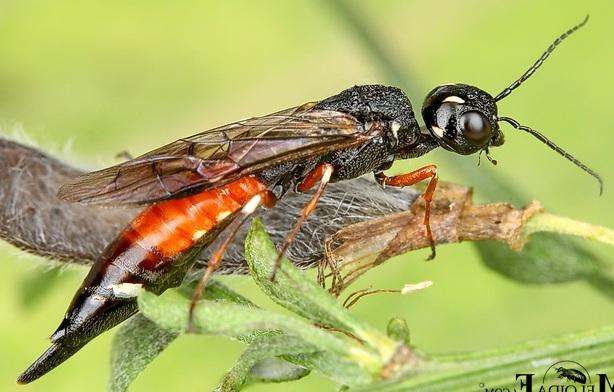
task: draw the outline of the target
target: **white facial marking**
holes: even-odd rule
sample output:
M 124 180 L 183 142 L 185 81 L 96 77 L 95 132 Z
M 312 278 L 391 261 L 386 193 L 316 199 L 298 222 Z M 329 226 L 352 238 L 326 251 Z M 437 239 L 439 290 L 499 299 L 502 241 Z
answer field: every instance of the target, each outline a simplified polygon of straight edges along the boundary
M 139 296 L 138 295 L 143 285 L 139 283 L 121 283 L 109 286 L 113 292 L 114 296 L 122 298 L 127 298 Z
M 440 138 L 443 138 L 444 134 L 444 130 L 436 126 L 431 126 L 432 129 L 436 136 Z
M 364 124 L 365 131 L 370 131 L 373 125 L 373 122 L 369 121 Z
M 231 214 L 230 211 L 223 211 L 219 213 L 218 213 L 216 217 L 216 219 L 219 223 Z
M 242 213 L 248 215 L 253 213 L 259 205 L 262 199 L 261 195 L 258 194 L 254 196 L 243 206 L 242 211 Z
M 400 123 L 396 121 L 392 121 L 391 126 L 391 130 L 395 139 L 398 140 L 398 131 L 400 130 L 401 126 L 401 124 Z
M 442 101 L 442 103 L 449 102 L 461 104 L 465 104 L 465 100 L 457 96 L 449 96 Z
M 201 237 L 207 233 L 207 230 L 198 230 L 193 233 L 192 240 L 195 241 L 199 240 Z

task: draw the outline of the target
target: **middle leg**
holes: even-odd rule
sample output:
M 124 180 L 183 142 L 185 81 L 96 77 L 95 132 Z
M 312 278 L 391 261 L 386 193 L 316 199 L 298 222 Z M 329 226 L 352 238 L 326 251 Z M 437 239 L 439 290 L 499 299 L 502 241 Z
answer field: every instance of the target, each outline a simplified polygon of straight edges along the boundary
M 315 209 L 319 200 L 331 178 L 334 170 L 333 165 L 326 163 L 318 166 L 306 176 L 303 180 L 297 187 L 298 191 L 304 192 L 310 189 L 319 181 L 320 183 L 318 188 L 309 202 L 302 210 L 300 215 L 292 230 L 286 239 L 275 262 L 271 275 L 270 280 L 274 281 L 277 271 L 280 267 L 281 261 L 285 253 L 294 240 L 304 222 Z

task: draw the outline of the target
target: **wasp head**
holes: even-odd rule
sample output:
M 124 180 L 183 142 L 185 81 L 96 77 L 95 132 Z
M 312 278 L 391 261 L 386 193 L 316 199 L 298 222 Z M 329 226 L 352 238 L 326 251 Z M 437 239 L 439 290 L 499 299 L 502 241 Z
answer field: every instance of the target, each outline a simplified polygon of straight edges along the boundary
M 463 84 L 452 84 L 439 86 L 430 92 L 425 100 L 422 110 L 423 119 L 428 130 L 437 143 L 447 150 L 466 155 L 485 150 L 487 158 L 493 163 L 497 162 L 489 156 L 489 146 L 501 146 L 504 142 L 503 134 L 500 130 L 498 122 L 504 122 L 519 130 L 528 133 L 571 162 L 595 178 L 599 182 L 600 194 L 603 190 L 603 181 L 597 173 L 535 129 L 522 125 L 511 117 L 497 116 L 497 102 L 508 96 L 517 88 L 534 74 L 560 43 L 580 28 L 585 25 L 588 20 L 588 15 L 582 22 L 574 26 L 562 34 L 555 40 L 529 69 L 519 78 L 494 97 L 488 93 L 476 87 Z
M 497 114 L 497 108 L 494 98 L 486 92 L 476 87 L 463 84 L 452 84 L 440 86 L 431 91 L 425 100 L 422 110 L 423 119 L 429 132 L 443 148 L 464 155 L 472 154 L 482 150 L 488 150 L 489 147 L 502 145 L 504 141 L 503 135 L 499 128 Z

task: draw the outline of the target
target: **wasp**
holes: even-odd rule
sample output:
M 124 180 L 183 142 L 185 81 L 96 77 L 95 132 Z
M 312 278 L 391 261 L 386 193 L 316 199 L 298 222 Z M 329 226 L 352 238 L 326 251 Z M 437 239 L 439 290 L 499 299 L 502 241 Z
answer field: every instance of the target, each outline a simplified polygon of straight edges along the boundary
M 289 191 L 306 192 L 315 187 L 315 192 L 301 212 L 281 249 L 277 265 L 330 182 L 349 180 L 371 172 L 381 186 L 406 187 L 428 179 L 428 185 L 422 195 L 425 203 L 424 227 L 431 244 L 431 259 L 436 254 L 429 221 L 430 205 L 438 178 L 436 165 L 428 165 L 403 175 L 388 176 L 384 173 L 397 160 L 419 157 L 438 147 L 462 155 L 484 152 L 491 163 L 490 149 L 505 143 L 500 124 L 505 123 L 530 134 L 597 179 L 602 187 L 599 175 L 537 131 L 510 118 L 498 115 L 497 104 L 530 77 L 563 40 L 585 24 L 586 19 L 558 37 L 524 74 L 495 97 L 474 85 L 450 84 L 437 87 L 427 95 L 421 110 L 425 126 L 419 126 L 408 97 L 398 88 L 379 85 L 354 86 L 331 97 L 267 115 L 236 122 L 183 138 L 138 157 L 109 168 L 79 176 L 59 189 L 58 198 L 71 202 L 105 205 L 147 205 L 107 247 L 93 266 L 75 295 L 59 327 L 51 336 L 51 347 L 19 377 L 18 382 L 27 383 L 40 377 L 66 360 L 92 339 L 138 312 L 136 296 L 139 289 L 144 288 L 158 294 L 181 283 L 200 251 L 218 237 L 223 235 L 195 291 L 190 316 L 208 280 L 222 261 L 224 253 L 242 224 L 261 206 L 270 208 Z
M 576 369 L 570 368 L 559 367 L 555 369 L 557 370 L 558 378 L 562 379 L 566 379 L 569 381 L 582 384 L 586 383 L 587 379 L 586 375 L 581 371 Z

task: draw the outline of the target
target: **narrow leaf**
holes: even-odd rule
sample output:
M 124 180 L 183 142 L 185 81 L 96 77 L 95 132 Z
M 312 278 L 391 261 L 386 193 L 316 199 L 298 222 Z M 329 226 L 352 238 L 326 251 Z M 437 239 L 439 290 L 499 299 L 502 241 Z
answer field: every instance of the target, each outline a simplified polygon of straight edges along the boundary
M 117 392 L 126 390 L 131 383 L 180 333 L 172 332 L 162 328 L 141 314 L 137 314 L 122 325 L 114 337 L 111 354 L 111 372 L 109 384 L 109 391 Z M 212 281 L 205 293 L 204 298 L 214 299 L 254 306 L 250 301 L 217 281 Z M 191 297 L 193 289 L 190 285 L 183 290 Z
M 410 332 L 409 328 L 405 319 L 395 317 L 390 320 L 387 326 L 387 335 L 396 341 L 403 342 L 406 346 L 410 347 Z
M 327 350 L 337 355 L 355 360 L 370 369 L 377 369 L 381 364 L 379 358 L 352 341 L 343 339 L 297 318 L 251 307 L 221 302 L 201 301 L 195 311 L 193 322 L 198 333 L 219 335 L 234 337 L 252 334 L 259 331 L 280 331 L 314 346 L 317 350 Z M 189 301 L 176 295 L 165 295 L 160 297 L 148 292 L 143 292 L 138 298 L 139 308 L 144 315 L 164 328 L 180 334 L 186 330 L 189 305 Z
M 279 358 L 271 357 L 262 360 L 256 363 L 250 370 L 250 379 L 261 382 L 286 382 L 300 379 L 306 376 L 310 373 L 310 370 L 304 367 L 295 365 Z
M 309 370 L 304 367 L 295 365 L 275 357 L 285 354 L 295 354 L 310 353 L 317 350 L 311 345 L 305 344 L 302 340 L 275 333 L 269 333 L 259 337 L 252 342 L 224 378 L 219 389 L 224 392 L 239 391 L 243 385 L 249 382 L 277 382 L 295 380 L 309 374 Z
M 274 282 L 270 279 L 274 263 L 278 254 L 277 250 L 267 235 L 260 220 L 255 218 L 246 240 L 246 258 L 251 273 L 259 287 L 276 302 L 295 313 L 321 324 L 327 325 L 351 333 L 362 340 L 370 347 L 379 351 L 382 356 L 387 357 L 391 355 L 395 348 L 395 342 L 377 330 L 353 316 L 327 292 L 286 259 L 283 260 Z
M 587 278 L 599 270 L 599 266 L 594 256 L 583 247 L 578 246 L 575 241 L 568 238 L 563 242 L 558 234 L 546 233 L 535 233 L 531 239 L 525 246 L 524 251 L 519 253 L 510 251 L 505 245 L 491 241 L 486 242 L 477 248 L 486 266 L 510 278 L 525 283 L 538 284 L 568 282 Z
M 352 386 L 367 385 L 377 378 L 377 374 L 373 374 L 368 372 L 356 362 L 327 351 L 316 351 L 313 346 L 305 344 L 299 340 L 280 333 L 268 333 L 260 336 L 251 344 L 229 373 L 225 377 L 220 390 L 225 391 L 232 391 L 239 390 L 241 385 L 256 381 L 265 382 L 275 382 L 292 380 L 306 375 L 309 369 L 320 373 L 339 384 Z
M 235 390 L 230 387 L 238 388 L 241 384 L 256 380 L 260 381 L 264 377 L 262 373 L 266 368 L 268 372 L 274 371 L 278 376 L 274 379 L 267 382 L 279 381 L 283 378 L 290 379 L 301 373 L 301 369 L 311 369 L 342 385 L 356 386 L 369 384 L 377 378 L 377 374 L 369 373 L 358 363 L 328 351 L 316 350 L 310 345 L 306 345 L 301 341 L 287 335 L 276 332 L 270 332 L 258 336 L 245 352 L 232 369 L 226 376 L 222 385 L 229 390 Z M 275 363 L 279 364 L 280 369 L 271 369 Z M 291 364 L 278 363 L 283 359 Z M 292 367 L 298 365 L 298 370 Z M 272 358 L 276 355 L 280 358 Z
M 220 300 L 241 305 L 256 307 L 256 305 L 248 299 L 217 280 L 211 280 L 209 283 L 203 293 L 202 299 L 213 300 Z M 191 299 L 193 295 L 197 281 L 191 281 L 188 285 L 182 286 L 177 291 L 186 298 Z
M 108 390 L 112 392 L 124 392 L 134 379 L 177 337 L 178 333 L 164 329 L 142 315 L 138 314 L 122 324 L 113 339 L 111 350 L 111 372 Z
M 365 371 L 364 367 L 355 361 L 346 358 L 342 358 L 330 352 L 324 351 L 319 351 L 311 354 L 283 355 L 282 358 L 293 363 L 315 371 L 321 374 L 340 385 L 357 386 L 371 384 L 373 380 L 378 378 L 378 373 Z

